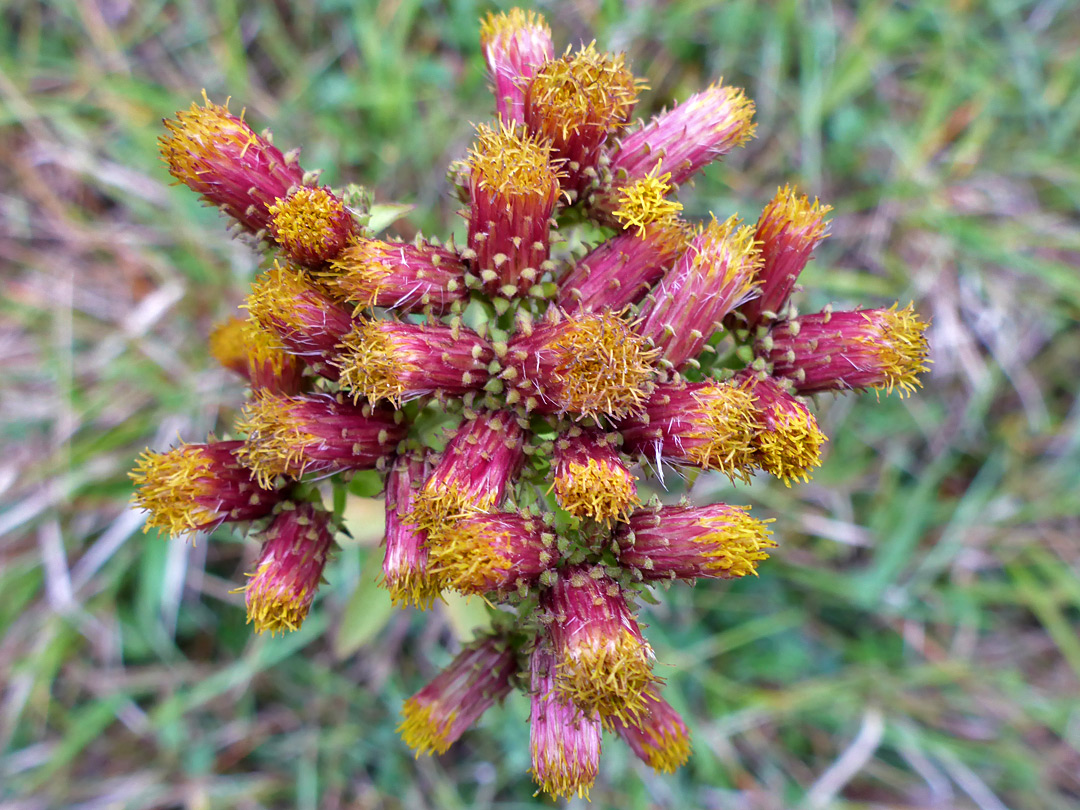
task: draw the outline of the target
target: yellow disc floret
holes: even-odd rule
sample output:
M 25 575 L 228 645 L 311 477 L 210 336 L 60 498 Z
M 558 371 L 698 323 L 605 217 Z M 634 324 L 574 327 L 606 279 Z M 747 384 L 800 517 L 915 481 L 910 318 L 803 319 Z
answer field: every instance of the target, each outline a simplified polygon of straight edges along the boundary
M 639 236 L 644 234 L 648 226 L 654 223 L 664 223 L 674 221 L 683 207 L 681 203 L 666 198 L 674 191 L 674 185 L 669 182 L 671 177 L 670 172 L 658 176 L 655 168 L 649 175 L 619 189 L 619 205 L 612 214 L 622 225 L 624 229 L 636 228 Z
M 721 471 L 730 477 L 739 476 L 745 478 L 753 456 L 753 441 L 757 430 L 756 413 L 753 396 L 745 390 L 729 385 L 712 385 L 693 394 L 700 409 L 694 414 L 693 425 L 686 433 L 687 442 L 686 457 L 696 466 Z
M 148 511 L 149 515 L 143 528 L 145 532 L 152 528 L 159 528 L 174 536 L 191 532 L 201 526 L 214 522 L 220 516 L 217 511 L 204 504 L 202 499 L 212 495 L 214 490 L 213 461 L 198 446 L 183 445 L 165 453 L 145 451 L 137 461 L 134 471 L 129 474 L 137 488 L 134 500 L 139 507 Z

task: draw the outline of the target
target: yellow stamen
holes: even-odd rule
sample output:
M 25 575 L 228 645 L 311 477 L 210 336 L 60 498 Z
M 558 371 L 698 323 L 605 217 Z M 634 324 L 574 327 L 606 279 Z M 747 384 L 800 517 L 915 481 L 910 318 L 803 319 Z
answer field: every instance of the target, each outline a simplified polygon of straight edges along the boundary
M 468 161 L 474 183 L 479 189 L 499 197 L 517 199 L 546 198 L 557 184 L 559 176 L 552 164 L 550 145 L 538 136 L 530 135 L 524 127 L 513 124 L 496 129 L 483 125 L 478 126 L 476 143 L 470 151 Z
M 405 702 L 402 709 L 403 719 L 396 731 L 408 746 L 414 750 L 417 758 L 422 754 L 438 753 L 443 754 L 448 750 L 451 744 L 448 736 L 458 711 L 454 710 L 446 715 L 436 714 L 435 705 L 419 701 L 414 697 Z
M 917 375 L 929 370 L 927 357 L 928 345 L 925 335 L 928 324 L 916 315 L 911 302 L 904 310 L 898 310 L 896 303 L 888 310 L 879 313 L 879 317 L 874 320 L 867 316 L 868 321 L 876 325 L 872 331 L 878 333 L 860 335 L 855 340 L 876 355 L 878 365 L 887 380 L 881 388 L 891 394 L 895 387 L 899 387 L 901 397 L 909 395 L 922 385 Z
M 817 198 L 811 203 L 806 195 L 799 196 L 796 188 L 785 184 L 777 193 L 764 210 L 759 220 L 759 229 L 758 238 L 763 240 L 773 238 L 783 229 L 788 229 L 797 234 L 800 241 L 807 243 L 815 243 L 826 237 L 827 221 L 824 216 L 832 210 L 831 206 L 821 204 Z
M 224 366 L 248 377 L 249 369 L 268 367 L 276 377 L 284 377 L 286 363 L 295 364 L 296 359 L 282 348 L 276 335 L 249 320 L 230 318 L 214 329 L 209 338 L 210 353 Z
M 170 135 L 159 138 L 161 155 L 172 175 L 185 184 L 198 186 L 204 181 L 200 175 L 206 160 L 218 160 L 221 152 L 236 152 L 242 156 L 257 139 L 257 134 L 243 122 L 243 111 L 239 117 L 230 114 L 228 107 L 211 103 L 203 90 L 204 107 L 193 102 L 190 111 L 178 111 L 176 121 L 167 119 L 163 122 Z
M 516 7 L 507 12 L 501 12 L 497 14 L 489 12 L 481 21 L 481 28 L 480 37 L 482 46 L 486 48 L 490 44 L 497 39 L 509 39 L 515 33 L 524 29 L 538 29 L 550 37 L 551 31 L 542 15 L 534 11 L 525 11 Z
M 629 724 L 639 717 L 645 706 L 645 692 L 657 680 L 652 671 L 652 652 L 648 644 L 626 629 L 618 630 L 616 637 L 576 643 L 556 665 L 555 683 L 558 693 L 575 704 L 587 714 L 597 711 L 604 717 L 616 717 Z
M 625 229 L 636 228 L 639 236 L 645 235 L 647 226 L 656 223 L 669 223 L 675 221 L 678 214 L 683 208 L 681 203 L 666 198 L 674 191 L 674 185 L 669 182 L 671 177 L 670 172 L 657 176 L 658 165 L 645 177 L 619 189 L 619 207 L 612 213 Z
M 555 476 L 553 485 L 559 505 L 570 514 L 580 518 L 589 518 L 609 525 L 612 520 L 626 520 L 630 512 L 640 504 L 634 482 L 638 479 L 624 468 L 612 466 L 590 457 L 584 464 L 572 460 L 566 465 L 568 474 Z
M 406 344 L 391 330 L 385 328 L 386 322 L 375 320 L 365 320 L 357 324 L 342 340 L 343 351 L 338 361 L 342 368 L 340 380 L 344 387 L 352 389 L 354 401 L 363 395 L 373 404 L 383 399 L 388 400 L 400 409 L 407 388 L 404 374 L 422 374 L 420 366 L 410 359 Z
M 144 533 L 154 528 L 161 528 L 173 537 L 192 532 L 199 526 L 212 522 L 220 516 L 216 511 L 200 504 L 197 499 L 211 495 L 213 491 L 212 460 L 203 454 L 197 446 L 183 445 L 165 453 L 145 451 L 136 462 L 135 468 L 129 475 L 138 489 L 133 498 L 138 506 L 150 513 L 143 527 Z
M 267 392 L 258 392 L 245 404 L 236 427 L 237 431 L 248 435 L 248 439 L 237 453 L 238 460 L 253 472 L 262 487 L 269 488 L 277 475 L 297 477 L 302 475 L 307 462 L 304 451 L 307 446 L 318 441 L 317 437 L 307 431 L 298 417 L 287 406 L 289 397 L 279 397 Z
M 821 448 L 827 437 L 819 428 L 815 418 L 807 411 L 798 412 L 778 404 L 771 407 L 771 417 L 767 415 L 765 428 L 758 432 L 755 441 L 757 448 L 757 462 L 763 470 L 781 479 L 790 488 L 791 479 L 800 479 L 805 482 L 810 480 L 810 470 L 821 465 Z
M 271 216 L 270 229 L 274 238 L 292 252 L 305 253 L 315 256 L 322 256 L 331 249 L 335 240 L 341 238 L 334 232 L 346 218 L 347 213 L 342 202 L 323 188 L 301 187 L 283 199 L 279 198 L 267 209 Z
M 746 391 L 731 385 L 716 384 L 692 394 L 700 409 L 694 418 L 693 427 L 686 435 L 692 442 L 687 449 L 687 458 L 697 466 L 720 471 L 732 477 L 737 476 L 748 479 L 747 469 L 751 465 L 753 456 L 753 442 L 757 429 L 754 397 Z
M 707 558 L 706 569 L 725 578 L 733 578 L 757 574 L 756 568 L 759 562 L 768 558 L 768 553 L 764 549 L 776 547 L 776 543 L 770 538 L 771 532 L 767 526 L 768 521 L 758 520 L 741 511 L 733 509 L 725 514 L 717 514 L 702 518 L 696 525 L 708 532 L 693 539 L 703 557 Z

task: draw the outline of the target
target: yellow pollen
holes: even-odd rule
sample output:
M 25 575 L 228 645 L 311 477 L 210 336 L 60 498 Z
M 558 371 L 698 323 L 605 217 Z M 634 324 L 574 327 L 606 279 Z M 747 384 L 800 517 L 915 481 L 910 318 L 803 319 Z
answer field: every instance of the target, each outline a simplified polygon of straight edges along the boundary
M 557 663 L 555 674 L 555 686 L 558 693 L 575 704 L 588 715 L 597 710 L 603 718 L 616 717 L 628 724 L 635 722 L 641 715 L 645 707 L 645 695 L 648 688 L 657 681 L 652 671 L 652 652 L 648 644 L 627 630 L 620 629 L 616 638 L 602 638 L 576 643 Z
M 485 48 L 497 39 L 507 40 L 519 31 L 530 29 L 541 32 L 550 38 L 551 31 L 542 15 L 534 11 L 525 11 L 516 7 L 507 12 L 502 12 L 495 14 L 490 12 L 481 21 L 481 30 L 480 34 L 481 44 Z
M 718 133 L 733 130 L 738 134 L 732 146 L 741 146 L 755 135 L 756 125 L 752 121 L 755 111 L 754 102 L 748 98 L 742 89 L 722 84 L 722 80 L 713 84 L 687 101 L 691 110 L 699 111 L 709 119 L 716 118 L 712 130 Z M 727 113 L 717 119 L 716 111 L 727 108 Z
M 636 477 L 623 468 L 606 464 L 597 459 L 591 458 L 584 463 L 572 462 L 567 464 L 567 475 L 555 475 L 553 485 L 559 505 L 570 514 L 580 518 L 589 518 L 610 525 L 611 520 L 626 520 L 630 511 L 640 504 L 635 485 Z
M 821 465 L 821 447 L 828 437 L 819 429 L 816 419 L 807 410 L 793 411 L 778 404 L 771 409 L 771 415 L 756 436 L 757 462 L 763 470 L 781 479 L 790 488 L 791 479 L 800 479 L 805 482 L 810 480 L 810 470 Z
M 343 204 L 323 188 L 301 187 L 284 199 L 279 198 L 267 209 L 271 216 L 270 229 L 276 240 L 292 251 L 298 249 L 317 255 L 325 252 L 334 237 L 334 226 L 347 215 Z
M 438 541 L 428 545 L 429 572 L 438 576 L 447 586 L 466 594 L 483 594 L 489 590 L 488 583 L 493 576 L 499 576 L 509 569 L 509 556 L 512 537 L 509 531 L 504 528 L 475 522 L 457 522 L 448 525 L 438 536 Z
M 434 704 L 420 702 L 414 697 L 406 701 L 402 709 L 403 719 L 396 730 L 406 744 L 415 751 L 417 759 L 421 754 L 444 753 L 450 748 L 449 733 L 457 713 L 456 709 L 444 716 L 436 714 Z
M 295 359 L 280 346 L 277 336 L 252 321 L 236 318 L 230 318 L 213 330 L 209 338 L 210 353 L 225 367 L 246 375 L 249 369 L 269 366 L 274 376 L 281 377 L 285 374 L 285 363 L 294 363 Z
M 237 151 L 241 157 L 257 139 L 257 134 L 243 122 L 243 113 L 238 117 L 231 114 L 226 106 L 211 103 L 203 90 L 204 107 L 193 102 L 190 110 L 178 112 L 176 120 L 165 119 L 164 125 L 171 135 L 158 139 L 162 158 L 169 168 L 170 174 L 186 184 L 201 183 L 201 164 L 208 160 L 219 160 L 222 152 Z
M 796 189 L 786 184 L 777 193 L 764 210 L 759 220 L 758 235 L 760 239 L 775 238 L 783 229 L 789 229 L 794 232 L 799 240 L 808 243 L 815 243 L 825 237 L 828 223 L 824 216 L 832 210 L 831 206 L 821 204 L 817 198 L 811 203 L 807 195 L 799 196 Z
M 442 586 L 438 579 L 427 572 L 422 572 L 410 569 L 406 569 L 397 572 L 391 577 L 387 577 L 384 584 L 390 595 L 394 605 L 401 607 L 413 606 L 422 611 L 430 608 L 436 598 L 441 598 Z
M 685 764 L 689 758 L 692 748 L 689 735 L 683 731 L 682 727 L 674 726 L 661 731 L 651 728 L 643 730 L 648 739 L 642 743 L 647 765 L 659 772 L 672 773 Z
M 770 538 L 771 532 L 767 526 L 768 521 L 758 520 L 741 511 L 733 510 L 725 515 L 713 515 L 698 520 L 697 525 L 709 532 L 694 539 L 696 545 L 709 548 L 701 553 L 709 559 L 705 566 L 711 572 L 725 578 L 735 578 L 756 574 L 756 567 L 759 562 L 769 557 L 764 549 L 776 547 L 776 543 Z
M 237 454 L 239 461 L 253 472 L 262 487 L 269 488 L 277 475 L 296 477 L 302 476 L 307 460 L 303 450 L 318 439 L 304 428 L 302 423 L 288 407 L 289 398 L 277 396 L 267 392 L 257 392 L 244 406 L 235 430 L 247 434 L 248 438 Z
M 355 302 L 360 308 L 374 306 L 384 281 L 393 274 L 392 258 L 388 254 L 394 247 L 379 240 L 356 237 L 348 245 L 330 264 L 330 271 L 323 276 L 324 282 L 338 290 L 344 299 Z
M 748 481 L 748 470 L 753 460 L 753 442 L 757 429 L 755 399 L 749 392 L 731 385 L 714 384 L 692 394 L 700 409 L 695 413 L 693 429 L 686 433 L 692 444 L 687 448 L 686 457 L 694 464 L 703 468 L 721 471 L 733 479 L 736 475 Z
M 477 129 L 477 141 L 469 153 L 468 162 L 473 182 L 481 190 L 496 196 L 513 199 L 546 199 L 549 195 L 556 193 L 559 175 L 552 164 L 550 145 L 538 136 L 531 136 L 523 126 L 501 124 L 497 130 L 482 124 Z
M 562 388 L 558 404 L 568 410 L 587 416 L 607 415 L 622 418 L 639 411 L 654 387 L 654 369 L 651 363 L 660 350 L 650 347 L 645 339 L 636 333 L 629 324 L 613 312 L 575 314 L 570 316 L 562 334 L 550 347 L 557 359 L 553 375 Z
M 274 577 L 274 572 L 269 570 L 276 562 L 271 559 L 262 563 L 245 589 L 247 593 L 247 623 L 253 623 L 256 634 L 269 632 L 273 635 L 299 630 L 309 611 L 311 602 L 306 588 L 299 591 L 286 587 L 274 587 L 270 580 Z
M 198 447 L 183 445 L 164 454 L 145 450 L 129 475 L 138 489 L 132 498 L 138 506 L 150 513 L 143 527 L 144 534 L 154 527 L 162 529 L 172 536 L 179 536 L 194 531 L 196 527 L 213 521 L 219 517 L 217 512 L 198 503 L 196 499 L 212 494 L 212 462 Z
M 639 236 L 645 235 L 647 225 L 674 221 L 683 207 L 681 203 L 666 198 L 674 191 L 674 185 L 670 183 L 671 172 L 656 176 L 659 164 L 647 176 L 619 189 L 619 207 L 612 213 L 625 229 L 636 228 Z
M 387 321 L 367 320 L 359 323 L 343 338 L 341 346 L 343 351 L 338 360 L 342 368 L 340 381 L 343 386 L 351 389 L 354 401 L 363 395 L 373 404 L 385 398 L 400 409 L 406 389 L 404 374 L 422 372 L 421 368 L 410 357 L 406 343 L 387 326 Z
M 725 289 L 731 284 L 737 285 L 729 296 L 734 305 L 742 301 L 753 289 L 756 274 L 762 263 L 762 258 L 755 237 L 754 226 L 745 225 L 740 227 L 738 216 L 732 216 L 721 224 L 714 217 L 705 227 L 702 233 L 703 237 L 700 248 L 693 259 L 693 273 L 698 274 L 716 288 Z
M 252 320 L 264 326 L 272 324 L 281 324 L 284 328 L 292 330 L 303 330 L 305 323 L 300 311 L 306 295 L 312 292 L 319 292 L 318 288 L 314 287 L 304 272 L 290 265 L 284 265 L 275 261 L 274 266 L 257 278 L 247 299 L 240 307 L 247 309 Z
M 565 742 L 561 739 L 554 742 L 556 751 L 551 751 L 552 744 L 548 742 L 548 749 L 543 757 L 542 774 L 535 767 L 530 769 L 534 780 L 539 785 L 539 789 L 553 798 L 564 797 L 569 799 L 575 796 L 589 800 L 590 791 L 597 774 L 596 765 L 587 752 L 568 751 Z M 533 761 L 537 762 L 536 746 L 533 746 Z
M 876 356 L 878 365 L 887 380 L 879 387 L 891 394 L 895 387 L 899 388 L 901 397 L 912 394 L 921 384 L 918 374 L 928 371 L 927 358 L 928 346 L 925 334 L 928 324 L 915 314 L 912 304 L 900 311 L 895 303 L 889 310 L 879 313 L 876 319 L 865 316 L 873 328 L 867 331 L 875 334 L 862 334 L 855 339 Z
M 488 493 L 478 496 L 474 496 L 456 485 L 429 480 L 423 489 L 416 497 L 412 505 L 412 510 L 403 520 L 428 533 L 429 549 L 435 546 L 458 521 L 465 517 L 489 510 L 494 507 L 496 498 L 495 493 Z

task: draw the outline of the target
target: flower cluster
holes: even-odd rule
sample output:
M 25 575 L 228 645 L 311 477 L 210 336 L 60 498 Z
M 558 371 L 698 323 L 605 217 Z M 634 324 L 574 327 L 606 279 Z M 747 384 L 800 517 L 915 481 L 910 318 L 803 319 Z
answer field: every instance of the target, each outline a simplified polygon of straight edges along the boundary
M 397 605 L 427 609 L 447 591 L 480 596 L 491 606 L 492 626 L 404 706 L 400 734 L 417 753 L 444 752 L 490 706 L 516 688 L 531 694 L 532 775 L 550 795 L 586 795 L 598 771 L 603 729 L 616 734 L 651 768 L 673 771 L 690 755 L 689 727 L 667 701 L 639 615 L 639 594 L 661 581 L 752 576 L 774 546 L 769 525 L 739 505 L 642 502 L 639 477 L 695 467 L 745 481 L 758 470 L 791 485 L 819 467 L 825 438 L 803 396 L 872 388 L 910 394 L 926 364 L 925 325 L 910 307 L 797 314 L 790 299 L 800 274 L 826 233 L 828 207 L 784 186 L 751 224 L 734 217 L 697 224 L 684 220 L 676 192 L 701 170 L 754 135 L 753 106 L 741 90 L 718 83 L 644 123 L 631 122 L 641 84 L 621 57 L 586 46 L 557 56 L 542 17 L 517 10 L 482 21 L 482 46 L 496 92 L 497 120 L 477 128 L 474 145 L 454 170 L 469 229 L 464 247 L 418 238 L 408 244 L 376 238 L 362 197 L 332 190 L 235 113 L 206 99 L 167 122 L 161 150 L 170 172 L 268 249 L 268 265 L 241 308 L 247 313 L 214 331 L 210 347 L 221 364 L 249 380 L 251 395 L 230 438 L 145 453 L 132 474 L 148 525 L 176 535 L 248 520 L 263 549 L 245 590 L 249 618 L 258 632 L 295 630 L 308 612 L 334 544 L 336 517 L 320 505 L 320 495 L 360 470 L 377 470 L 385 482 L 386 525 L 383 582 Z M 582 222 L 604 238 L 579 250 Z M 441 438 L 419 428 L 435 418 L 451 426 Z

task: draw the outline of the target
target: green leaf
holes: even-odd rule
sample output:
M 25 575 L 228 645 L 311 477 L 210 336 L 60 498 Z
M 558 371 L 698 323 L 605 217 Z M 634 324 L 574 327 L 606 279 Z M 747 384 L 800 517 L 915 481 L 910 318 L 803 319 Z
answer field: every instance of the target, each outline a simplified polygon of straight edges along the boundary
M 342 615 L 341 621 L 333 640 L 333 651 L 338 658 L 346 658 L 370 641 L 385 627 L 394 611 L 393 605 L 388 592 L 379 586 L 377 579 L 380 569 L 378 563 L 379 549 L 373 548 L 363 554 L 361 566 L 361 578 Z
M 372 206 L 370 210 L 370 218 L 368 222 L 368 229 L 376 235 L 384 230 L 397 220 L 407 215 L 414 210 L 415 206 L 407 204 L 377 204 Z

